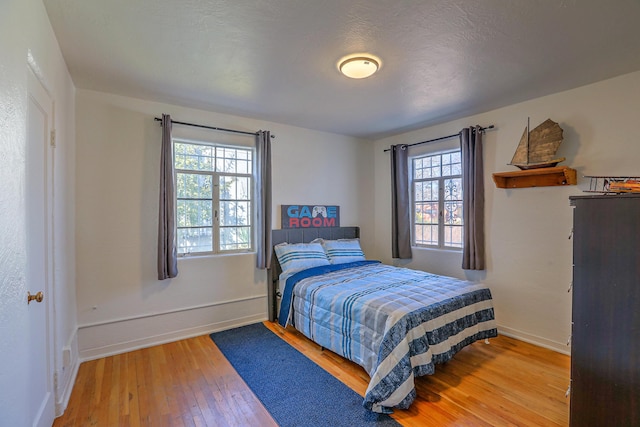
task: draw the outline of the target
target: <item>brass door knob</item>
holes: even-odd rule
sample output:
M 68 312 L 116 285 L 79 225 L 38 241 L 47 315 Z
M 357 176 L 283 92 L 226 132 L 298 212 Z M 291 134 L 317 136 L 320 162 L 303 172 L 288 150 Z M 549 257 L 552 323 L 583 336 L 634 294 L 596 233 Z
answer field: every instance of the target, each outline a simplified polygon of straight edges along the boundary
M 44 296 L 43 292 L 39 291 L 34 295 L 30 294 L 30 292 L 28 292 L 28 296 L 27 301 L 28 299 L 28 304 L 33 300 L 34 300 L 39 303 L 43 302 Z

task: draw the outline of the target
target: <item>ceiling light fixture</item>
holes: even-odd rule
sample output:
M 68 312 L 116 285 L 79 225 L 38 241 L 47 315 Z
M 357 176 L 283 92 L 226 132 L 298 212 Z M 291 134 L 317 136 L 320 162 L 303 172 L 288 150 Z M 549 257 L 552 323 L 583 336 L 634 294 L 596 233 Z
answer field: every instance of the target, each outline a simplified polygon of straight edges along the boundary
M 359 79 L 365 78 L 371 76 L 379 69 L 379 61 L 369 56 L 357 56 L 355 57 L 348 58 L 340 62 L 339 69 L 344 75 L 350 78 Z

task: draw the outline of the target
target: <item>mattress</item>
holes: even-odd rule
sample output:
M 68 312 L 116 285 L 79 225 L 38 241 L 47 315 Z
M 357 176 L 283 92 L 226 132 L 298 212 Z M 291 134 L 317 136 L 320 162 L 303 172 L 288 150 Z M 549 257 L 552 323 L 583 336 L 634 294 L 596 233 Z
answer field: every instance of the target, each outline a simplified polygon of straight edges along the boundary
M 414 377 L 434 373 L 436 364 L 448 361 L 462 348 L 478 340 L 497 336 L 491 292 L 485 285 L 410 269 L 388 266 L 375 261 L 361 261 L 353 263 L 316 267 L 296 273 L 287 279 L 282 296 L 279 321 L 282 326 L 292 325 L 310 339 L 363 367 L 371 378 L 363 404 L 374 412 L 390 413 L 393 408 L 408 408 L 415 398 Z

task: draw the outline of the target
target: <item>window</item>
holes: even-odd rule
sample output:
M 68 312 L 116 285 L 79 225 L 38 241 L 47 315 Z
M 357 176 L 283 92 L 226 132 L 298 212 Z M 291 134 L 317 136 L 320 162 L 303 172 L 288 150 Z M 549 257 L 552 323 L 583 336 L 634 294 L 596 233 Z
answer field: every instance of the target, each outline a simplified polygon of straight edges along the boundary
M 444 248 L 462 248 L 463 237 L 462 167 L 460 150 L 456 150 L 412 158 L 412 168 L 413 238 L 414 245 Z
M 223 146 L 175 139 L 173 140 L 176 187 L 177 233 L 178 255 L 247 251 L 253 248 L 253 228 L 252 223 L 253 149 Z

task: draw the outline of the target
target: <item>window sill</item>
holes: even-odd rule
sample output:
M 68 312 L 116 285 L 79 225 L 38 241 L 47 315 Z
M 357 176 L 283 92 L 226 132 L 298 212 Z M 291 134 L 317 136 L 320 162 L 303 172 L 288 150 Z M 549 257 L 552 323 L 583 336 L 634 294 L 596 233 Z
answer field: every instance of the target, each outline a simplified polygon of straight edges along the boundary
M 178 260 L 194 259 L 209 258 L 214 258 L 234 256 L 250 255 L 254 255 L 258 252 L 254 251 L 248 251 L 246 252 L 240 252 L 218 253 L 210 253 L 188 254 L 178 255 Z
M 431 246 L 418 246 L 412 245 L 412 250 L 427 251 L 434 251 L 442 253 L 461 253 L 463 252 L 462 248 L 442 248 Z

